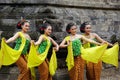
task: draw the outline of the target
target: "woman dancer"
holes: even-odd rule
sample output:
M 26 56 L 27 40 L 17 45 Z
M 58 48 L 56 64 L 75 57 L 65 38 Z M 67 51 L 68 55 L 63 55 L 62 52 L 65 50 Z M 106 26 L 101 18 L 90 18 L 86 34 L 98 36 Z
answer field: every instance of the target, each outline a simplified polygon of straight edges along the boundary
M 100 77 L 102 69 L 102 61 L 100 61 L 97 63 L 87 62 L 86 65 L 86 72 L 87 80 L 100 80 Z M 96 41 L 103 43 L 105 42 L 109 44 L 111 46 L 113 45 L 107 42 L 101 38 L 100 39 L 100 35 L 99 37 L 96 33 L 92 33 L 91 30 L 91 26 L 88 22 L 84 22 L 82 25 L 81 23 L 80 30 L 86 38 Z M 83 47 L 86 48 L 94 47 L 97 45 L 90 43 L 89 43 L 85 41 L 83 41 Z
M 86 38 L 84 36 L 76 34 L 77 28 L 75 24 L 74 23 L 70 23 L 66 26 L 66 30 L 69 35 L 70 36 L 68 36 L 61 42 L 60 47 L 60 48 L 69 47 L 72 43 L 72 47 L 71 48 L 73 49 L 68 50 L 68 54 L 69 56 L 69 51 L 74 53 L 73 54 L 72 56 L 74 56 L 74 62 L 72 67 L 69 67 L 69 62 L 68 64 L 67 62 L 69 72 L 70 80 L 84 80 L 84 61 L 81 57 L 81 44 L 82 46 L 81 40 L 82 40 L 98 45 L 99 45 L 101 44 L 97 42 Z M 72 63 L 72 59 L 73 58 L 69 57 L 71 62 L 70 63 Z
M 40 32 L 41 34 L 38 40 L 39 41 L 34 42 L 34 45 L 37 46 L 38 46 L 37 53 L 39 57 L 40 55 L 42 60 L 38 59 L 41 60 L 39 62 L 41 63 L 35 64 L 37 66 L 38 64 L 38 68 L 40 75 L 40 76 L 39 80 L 52 80 L 52 77 L 49 72 L 49 66 L 47 58 L 48 51 L 51 45 L 51 43 L 55 46 L 54 49 L 56 51 L 58 51 L 59 47 L 57 43 L 50 37 L 50 35 L 52 31 L 52 26 L 50 24 L 46 23 L 44 23 L 40 28 Z M 34 64 L 33 62 L 33 65 L 35 68 Z
M 7 40 L 6 39 L 6 43 L 8 43 L 12 42 L 16 40 L 16 44 L 14 49 L 16 50 L 20 50 L 21 48 L 21 44 L 23 47 L 22 51 L 19 57 L 16 62 L 15 62 L 19 69 L 20 73 L 18 77 L 18 80 L 31 80 L 30 70 L 31 69 L 27 68 L 27 61 L 25 56 L 27 55 L 30 43 L 31 38 L 30 37 L 27 33 L 29 29 L 30 24 L 29 23 L 29 22 L 25 20 L 21 20 L 23 21 L 18 22 L 17 27 L 19 29 L 21 29 L 21 31 L 16 33 L 15 35 Z M 13 57 L 15 57 L 14 55 Z M 23 39 L 25 40 L 22 40 Z

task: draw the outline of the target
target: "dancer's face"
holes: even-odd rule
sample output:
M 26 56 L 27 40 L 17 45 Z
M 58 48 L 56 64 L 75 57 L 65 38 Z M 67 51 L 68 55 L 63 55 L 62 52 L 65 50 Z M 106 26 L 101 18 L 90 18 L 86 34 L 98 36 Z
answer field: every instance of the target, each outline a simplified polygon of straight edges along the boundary
M 85 33 L 90 34 L 92 29 L 91 30 L 91 25 L 86 25 L 85 29 Z
M 22 24 L 22 30 L 25 32 L 27 32 L 29 29 L 30 24 L 27 22 L 25 22 L 23 26 Z
M 50 35 L 52 32 L 52 28 L 53 27 L 49 26 L 45 29 L 45 34 L 48 35 Z
M 73 35 L 75 35 L 77 31 L 77 27 L 76 26 L 72 26 L 70 29 L 70 33 Z

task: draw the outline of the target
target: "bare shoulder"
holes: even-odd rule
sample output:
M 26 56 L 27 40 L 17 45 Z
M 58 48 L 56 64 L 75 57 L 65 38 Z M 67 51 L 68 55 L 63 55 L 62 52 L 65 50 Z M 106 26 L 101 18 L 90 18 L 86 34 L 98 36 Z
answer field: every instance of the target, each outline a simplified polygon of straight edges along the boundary
M 82 38 L 83 35 L 79 34 L 76 34 L 76 37 L 81 38 Z
M 21 32 L 16 32 L 15 35 L 17 34 L 18 36 L 20 33 Z
M 54 41 L 53 38 L 49 37 L 47 38 L 51 41 Z
M 31 35 L 27 34 L 28 37 L 31 37 L 29 36 Z
M 49 38 L 48 36 L 49 40 L 53 40 L 50 36 Z
M 42 38 L 43 40 L 44 36 L 42 34 L 41 36 L 40 34 L 39 39 Z
M 43 40 L 43 38 L 44 40 L 43 35 L 39 35 L 38 41 L 39 40 Z
M 30 35 L 28 34 L 25 35 L 30 37 Z
M 95 33 L 91 33 L 91 35 L 95 37 L 95 36 L 99 36 Z
M 16 32 L 15 34 L 14 32 L 14 36 L 20 37 L 18 36 L 20 36 L 20 32 Z

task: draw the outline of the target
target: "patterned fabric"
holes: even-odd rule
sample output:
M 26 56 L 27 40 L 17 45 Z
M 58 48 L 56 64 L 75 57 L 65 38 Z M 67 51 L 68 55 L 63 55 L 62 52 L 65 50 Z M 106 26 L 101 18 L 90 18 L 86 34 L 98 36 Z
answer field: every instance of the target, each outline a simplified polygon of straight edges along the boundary
M 17 80 L 32 80 L 31 77 L 30 70 L 27 66 L 27 62 L 24 57 L 25 56 L 20 56 L 18 60 L 16 61 L 16 65 L 17 65 L 20 72 Z
M 87 80 L 100 80 L 100 77 L 102 69 L 102 61 L 101 61 L 97 63 L 87 62 L 86 63 L 86 74 Z M 97 45 L 90 43 L 87 43 L 87 45 L 91 44 L 89 45 L 91 46 L 86 46 L 83 48 L 95 47 Z M 95 37 L 94 39 L 91 39 L 95 41 L 96 41 Z M 84 46 L 84 45 L 83 44 L 83 46 Z
M 27 54 L 29 47 L 30 43 L 29 39 L 28 41 L 27 39 L 25 44 L 24 49 L 23 49 L 21 54 L 25 54 L 23 55 Z M 20 46 L 22 42 L 20 41 L 23 39 L 19 38 L 16 40 L 16 44 L 14 48 L 15 50 L 19 50 Z
M 38 66 L 38 70 L 40 74 L 39 73 L 40 77 L 39 80 L 52 80 L 52 77 L 49 72 L 49 63 L 47 59 L 43 62 L 43 63 Z
M 75 39 L 77 40 L 73 40 L 72 43 L 73 55 L 76 56 L 80 55 L 81 53 L 80 48 L 82 44 L 81 43 L 80 39 Z
M 97 64 L 90 62 L 86 64 L 86 74 L 87 80 L 100 80 L 100 77 L 102 69 L 102 61 L 98 62 Z
M 84 61 L 80 56 L 76 56 L 75 58 L 74 56 L 74 66 L 69 72 L 70 80 L 84 80 Z
M 44 41 L 40 43 L 42 44 L 39 45 L 38 52 L 40 54 L 42 54 L 45 50 L 47 46 L 47 40 Z

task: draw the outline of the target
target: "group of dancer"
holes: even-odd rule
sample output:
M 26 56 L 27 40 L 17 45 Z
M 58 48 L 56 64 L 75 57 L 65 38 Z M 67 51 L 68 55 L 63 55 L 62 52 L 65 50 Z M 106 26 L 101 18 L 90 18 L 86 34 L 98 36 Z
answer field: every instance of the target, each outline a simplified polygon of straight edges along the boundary
M 0 60 L 1 64 L 0 65 L 10 65 L 14 63 L 18 66 L 20 72 L 17 80 L 31 80 L 35 79 L 32 76 L 32 67 L 38 67 L 39 73 L 40 75 L 39 80 L 52 80 L 52 76 L 49 71 L 49 62 L 47 58 L 48 52 L 49 49 L 52 44 L 53 46 L 53 50 L 56 51 L 58 51 L 60 47 L 61 48 L 69 47 L 71 44 L 71 50 L 69 50 L 68 48 L 68 54 L 72 49 L 72 54 L 67 56 L 69 57 L 66 60 L 72 61 L 73 58 L 73 63 L 72 62 L 68 63 L 68 71 L 70 79 L 71 80 L 84 80 L 84 68 L 86 68 L 86 74 L 87 80 L 100 80 L 100 78 L 102 67 L 102 62 L 100 59 L 98 63 L 95 63 L 84 60 L 81 56 L 82 52 L 81 47 L 88 48 L 95 47 L 98 45 L 108 44 L 109 46 L 113 46 L 112 44 L 106 41 L 99 37 L 96 33 L 92 33 L 91 30 L 91 25 L 87 22 L 86 22 L 82 24 L 81 23 L 80 30 L 83 34 L 77 34 L 77 26 L 73 23 L 69 23 L 66 27 L 66 31 L 68 34 L 60 44 L 60 45 L 57 44 L 50 36 L 50 35 L 52 32 L 52 26 L 48 23 L 44 23 L 40 26 L 39 31 L 41 35 L 40 36 L 36 42 L 33 39 L 32 41 L 30 37 L 27 33 L 29 30 L 30 23 L 26 20 L 20 20 L 22 21 L 18 22 L 17 27 L 19 29 L 21 29 L 21 31 L 16 33 L 15 35 L 7 40 L 5 39 L 2 40 L 0 54 Z M 7 47 L 5 51 L 5 46 L 7 46 L 7 44 L 12 42 L 15 41 L 16 43 L 15 47 L 14 47 L 13 51 L 7 51 L 8 49 Z M 32 49 L 36 49 L 36 53 L 30 53 Z M 34 54 L 37 56 L 35 57 L 40 56 L 38 59 L 33 57 L 32 56 L 32 54 Z M 73 64 L 73 66 L 71 67 L 70 68 L 69 64 Z M 31 45 L 35 47 L 34 48 L 30 48 Z M 31 55 L 32 59 L 28 57 Z M 11 59 L 11 57 L 12 56 L 15 58 Z M 17 56 L 13 54 L 17 53 Z M 72 55 L 72 57 L 70 60 L 70 56 Z M 36 61 L 39 59 L 41 61 Z M 14 61 L 9 61 L 12 60 Z M 30 54 L 28 54 L 29 52 Z M 11 53 L 12 52 L 14 53 Z M 43 57 L 45 58 L 42 58 Z

